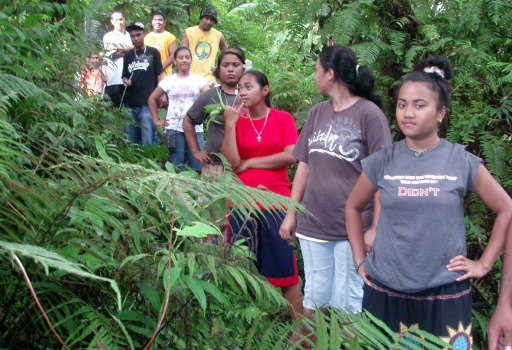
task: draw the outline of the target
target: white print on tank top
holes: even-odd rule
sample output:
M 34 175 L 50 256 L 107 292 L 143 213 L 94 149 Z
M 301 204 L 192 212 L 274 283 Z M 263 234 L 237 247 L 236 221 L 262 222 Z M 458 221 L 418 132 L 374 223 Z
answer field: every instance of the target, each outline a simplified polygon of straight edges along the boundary
M 360 152 L 358 147 L 361 143 L 361 130 L 357 124 L 346 118 L 341 117 L 328 123 L 325 128 L 313 132 L 308 139 L 309 153 L 317 152 L 329 155 L 344 160 L 351 162 L 359 158 Z
M 458 177 L 446 175 L 432 175 L 428 174 L 426 175 L 392 175 L 384 175 L 384 180 L 390 181 L 399 181 L 401 185 L 435 184 L 437 184 L 441 181 L 456 181 Z M 437 197 L 439 195 L 440 189 L 439 187 L 432 187 L 414 188 L 403 186 L 397 186 L 397 195 L 400 197 L 414 197 L 433 196 Z

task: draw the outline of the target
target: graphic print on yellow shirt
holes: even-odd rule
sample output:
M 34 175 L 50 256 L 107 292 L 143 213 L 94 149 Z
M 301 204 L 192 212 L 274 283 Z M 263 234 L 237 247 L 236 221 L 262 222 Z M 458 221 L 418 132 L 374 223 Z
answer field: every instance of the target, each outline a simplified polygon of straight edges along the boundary
M 144 39 L 146 45 L 154 47 L 159 51 L 161 57 L 162 65 L 169 57 L 169 48 L 172 43 L 176 40 L 176 37 L 171 33 L 167 31 L 162 32 L 164 33 L 153 33 L 155 32 L 148 33 Z M 172 74 L 172 64 L 165 69 L 163 73 L 163 77 L 167 76 Z

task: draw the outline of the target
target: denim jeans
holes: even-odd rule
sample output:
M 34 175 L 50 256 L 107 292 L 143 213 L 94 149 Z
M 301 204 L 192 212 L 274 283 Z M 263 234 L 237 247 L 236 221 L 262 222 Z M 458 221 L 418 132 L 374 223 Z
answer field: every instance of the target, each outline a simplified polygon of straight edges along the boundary
M 181 132 L 174 130 L 176 134 L 176 149 L 172 150 L 169 150 L 169 161 L 175 165 L 176 169 L 180 170 L 184 170 L 184 165 L 186 160 L 189 167 L 197 171 L 201 171 L 201 163 L 195 159 L 186 142 L 184 132 Z M 197 133 L 197 138 L 200 150 L 204 150 L 204 135 L 201 131 Z
M 303 307 L 312 311 L 316 307 L 326 307 L 330 306 L 342 310 L 349 310 L 353 312 L 361 312 L 362 308 L 363 288 L 363 281 L 354 266 L 350 244 L 348 240 L 321 242 L 317 242 L 301 238 L 299 240 L 304 261 L 305 281 Z
M 124 107 L 128 109 L 128 113 L 129 113 L 127 117 L 132 119 L 135 123 L 128 123 L 125 127 L 125 131 L 129 139 L 132 143 L 145 144 L 158 144 L 158 139 L 156 133 L 156 127 L 152 120 L 149 108 L 148 106 L 134 106 L 124 105 Z

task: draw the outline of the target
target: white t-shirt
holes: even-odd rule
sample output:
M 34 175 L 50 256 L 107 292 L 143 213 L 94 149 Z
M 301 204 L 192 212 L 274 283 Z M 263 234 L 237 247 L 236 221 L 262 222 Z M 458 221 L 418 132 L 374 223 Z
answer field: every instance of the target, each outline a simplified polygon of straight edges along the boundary
M 115 59 L 112 59 L 112 55 L 117 51 L 115 50 L 109 50 L 106 55 L 107 57 L 107 86 L 114 85 L 118 85 L 123 84 L 122 79 L 123 61 L 123 57 Z M 126 31 L 122 34 L 116 31 L 110 31 L 104 35 L 103 40 L 103 44 L 106 50 L 109 46 L 122 47 L 130 47 L 132 43 L 129 33 Z
M 168 123 L 166 128 L 183 132 L 183 120 L 188 110 L 193 104 L 201 93 L 201 89 L 207 84 L 207 80 L 203 76 L 191 73 L 185 78 L 181 78 L 174 74 L 168 76 L 161 80 L 158 86 L 167 93 L 169 104 L 166 119 Z M 203 123 L 195 126 L 196 132 L 203 132 Z

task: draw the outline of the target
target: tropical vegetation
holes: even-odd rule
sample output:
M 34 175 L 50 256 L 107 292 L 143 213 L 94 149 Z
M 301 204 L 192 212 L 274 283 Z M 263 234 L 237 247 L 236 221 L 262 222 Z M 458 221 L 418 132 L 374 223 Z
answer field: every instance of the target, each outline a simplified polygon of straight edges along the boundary
M 124 349 L 148 348 L 205 349 L 300 348 L 312 340 L 290 344 L 290 337 L 301 326 L 288 320 L 284 298 L 255 272 L 243 241 L 228 247 L 198 244 L 199 237 L 220 234 L 215 213 L 225 214 L 227 201 L 249 209 L 257 202 L 295 206 L 283 197 L 241 186 L 232 172 L 215 181 L 203 180 L 192 171 L 176 173 L 168 163 L 162 169 L 159 162 L 167 153 L 160 147 L 147 148 L 128 144 L 123 135 L 124 116 L 99 97 L 87 97 L 76 84 L 76 74 L 83 68 L 87 54 L 99 51 L 101 34 L 109 28 L 108 15 L 112 9 L 123 9 L 128 21 L 141 20 L 149 24 L 150 11 L 160 9 L 169 15 L 168 29 L 180 37 L 185 27 L 196 23 L 201 9 L 211 5 L 219 10 L 220 28 L 230 44 L 243 48 L 254 67 L 270 76 L 275 106 L 294 113 L 300 126 L 312 105 L 320 100 L 313 79 L 315 58 L 322 47 L 333 42 L 354 48 L 361 64 L 369 65 L 376 75 L 376 85 L 384 100 L 384 109 L 393 125 L 395 83 L 428 55 L 449 56 L 455 68 L 450 124 L 443 132 L 450 141 L 463 143 L 470 151 L 482 157 L 497 180 L 512 194 L 512 27 L 505 22 L 512 17 L 512 3 L 508 0 L 261 0 L 249 1 L 107 0 L 4 0 L 0 12 L 0 221 L 0 348 L 67 348 Z M 324 314 L 317 310 L 315 323 L 305 319 L 302 325 L 317 335 L 316 348 L 435 349 L 449 346 L 414 327 L 404 334 L 394 334 L 370 315 L 347 315 L 331 309 Z M 497 296 L 501 269 L 499 261 L 487 277 L 472 283 L 475 289 L 474 327 L 475 348 L 484 348 L 486 324 Z M 478 257 L 487 243 L 493 216 L 475 196 L 467 198 L 467 225 L 470 257 Z M 393 139 L 402 137 L 393 126 Z

